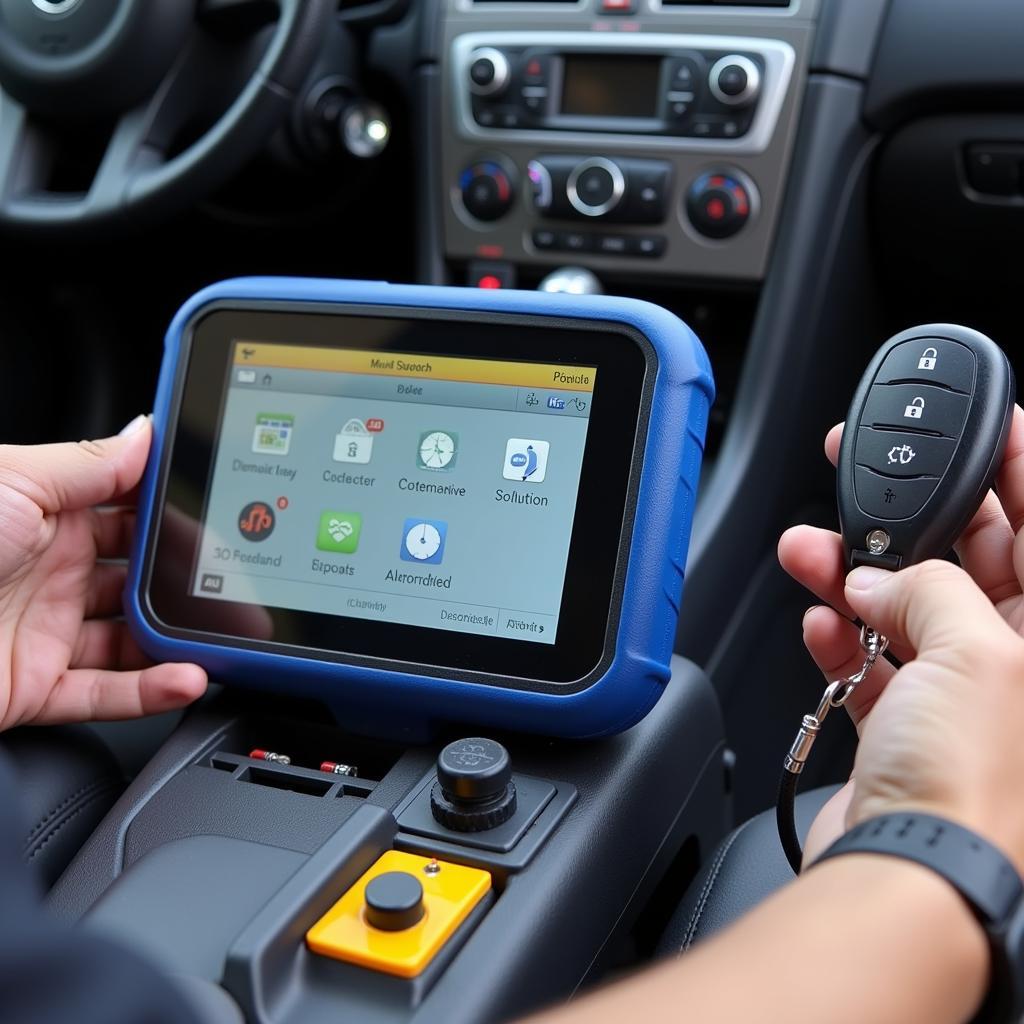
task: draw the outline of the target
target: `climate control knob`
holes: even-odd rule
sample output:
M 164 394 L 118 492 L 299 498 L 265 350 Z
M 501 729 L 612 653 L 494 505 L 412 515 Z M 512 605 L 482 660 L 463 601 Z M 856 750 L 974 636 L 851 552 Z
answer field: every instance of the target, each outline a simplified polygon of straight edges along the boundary
M 696 179 L 689 188 L 686 195 L 686 211 L 691 224 L 700 234 L 713 239 L 723 239 L 733 236 L 743 228 L 751 216 L 754 197 L 753 185 L 736 172 L 709 172 Z
M 476 162 L 465 169 L 459 177 L 459 191 L 463 207 L 476 220 L 488 222 L 498 220 L 508 212 L 514 200 L 514 188 L 510 173 L 503 165 L 494 160 L 487 159 Z
M 469 89 L 478 96 L 496 96 L 501 94 L 509 84 L 510 70 L 508 59 L 501 51 L 490 47 L 484 47 L 474 50 L 470 57 L 468 69 Z
M 709 74 L 709 87 L 716 100 L 726 105 L 736 107 L 748 105 L 756 99 L 760 91 L 761 83 L 761 74 L 757 65 L 747 57 L 740 55 L 728 55 L 718 60 L 712 67 Z
M 618 205 L 626 191 L 626 183 L 622 169 L 614 162 L 602 157 L 593 157 L 579 163 L 569 174 L 566 185 L 567 196 L 572 207 L 580 214 L 590 217 L 599 217 L 608 213 Z

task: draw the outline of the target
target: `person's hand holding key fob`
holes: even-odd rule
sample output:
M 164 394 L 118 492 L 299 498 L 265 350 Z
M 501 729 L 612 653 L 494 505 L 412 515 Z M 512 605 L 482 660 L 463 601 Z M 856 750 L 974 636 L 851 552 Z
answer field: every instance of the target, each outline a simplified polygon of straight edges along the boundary
M 1013 570 L 1014 530 L 1024 522 L 1024 471 L 1014 482 L 1011 464 L 1004 467 L 998 483 L 1008 508 L 989 490 L 1002 466 L 1014 413 L 1014 376 L 1005 355 L 991 339 L 963 327 L 932 325 L 900 333 L 881 346 L 855 392 L 846 423 L 830 432 L 825 450 L 838 469 L 837 495 L 842 536 L 805 526 L 787 531 L 778 549 L 783 567 L 832 607 L 811 609 L 804 621 L 805 643 L 830 681 L 816 714 L 806 717 L 787 760 L 779 800 L 780 833 L 789 861 L 798 871 L 801 853 L 791 814 L 798 777 L 825 716 L 832 708 L 846 706 L 859 728 L 897 670 L 881 656 L 887 649 L 901 662 L 911 661 L 951 625 L 970 621 L 975 604 L 960 591 L 976 592 L 964 575 L 949 564 L 921 567 L 952 587 L 935 600 L 929 625 L 916 616 L 892 620 L 891 615 L 905 613 L 909 580 L 902 572 L 889 581 L 878 570 L 903 570 L 929 559 L 943 558 L 955 546 L 964 568 L 1012 625 L 1022 625 L 1021 585 Z M 843 831 L 852 793 L 849 786 L 826 810 L 810 841 L 813 853 Z M 874 599 L 890 595 L 884 611 L 868 603 L 871 591 L 846 587 L 846 573 L 859 566 L 872 567 L 851 577 L 850 584 L 881 581 Z M 1024 426 L 1018 409 L 1016 425 L 1020 448 L 1024 448 Z M 862 729 L 862 745 L 870 739 Z

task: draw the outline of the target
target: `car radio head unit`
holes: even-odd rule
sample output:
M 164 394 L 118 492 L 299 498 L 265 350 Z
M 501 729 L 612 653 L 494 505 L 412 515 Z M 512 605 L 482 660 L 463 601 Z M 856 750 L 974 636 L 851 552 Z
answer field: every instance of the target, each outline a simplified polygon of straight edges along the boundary
M 596 735 L 626 728 L 650 709 L 667 679 L 700 456 L 712 388 L 707 360 L 696 338 L 679 320 L 654 306 L 626 300 L 286 279 L 244 279 L 206 289 L 184 307 L 169 330 L 127 604 L 140 644 L 155 658 L 198 661 L 220 680 L 316 696 L 383 731 L 395 720 L 469 720 L 561 735 Z

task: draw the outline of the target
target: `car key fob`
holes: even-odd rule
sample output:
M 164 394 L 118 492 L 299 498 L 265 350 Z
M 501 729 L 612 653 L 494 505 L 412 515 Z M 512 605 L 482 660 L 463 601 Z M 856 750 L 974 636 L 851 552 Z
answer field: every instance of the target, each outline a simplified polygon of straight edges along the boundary
M 837 483 L 839 514 L 848 568 L 866 564 L 896 570 L 930 558 L 945 556 L 978 509 L 1002 461 L 1014 409 L 1015 383 L 1012 369 L 1003 351 L 987 336 L 957 325 L 928 325 L 904 331 L 886 342 L 875 356 L 858 387 L 847 416 L 839 457 Z

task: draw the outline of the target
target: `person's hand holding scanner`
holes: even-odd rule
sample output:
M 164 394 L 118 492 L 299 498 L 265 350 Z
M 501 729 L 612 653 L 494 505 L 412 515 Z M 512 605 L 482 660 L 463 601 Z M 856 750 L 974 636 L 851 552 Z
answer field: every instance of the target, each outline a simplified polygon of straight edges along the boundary
M 135 522 L 134 491 L 142 477 L 151 440 L 150 419 L 140 416 L 118 436 L 97 441 L 35 446 L 0 446 L 0 730 L 19 725 L 127 718 L 179 708 L 198 698 L 206 688 L 206 672 L 190 664 L 151 664 L 133 642 L 119 616 L 127 568 L 113 561 L 127 556 Z
M 978 832 L 1000 847 L 1024 873 L 1024 803 L 1019 799 L 1024 776 L 1024 641 L 1019 634 L 1024 630 L 1024 413 L 1017 407 L 995 495 L 990 493 L 956 546 L 963 569 L 938 560 L 893 573 L 861 567 L 846 577 L 839 535 L 807 526 L 792 528 L 780 539 L 779 554 L 784 567 L 832 607 L 813 607 L 804 618 L 804 643 L 830 681 L 856 670 L 862 662 L 858 628 L 849 620 L 857 616 L 891 639 L 890 649 L 905 665 L 899 671 L 882 659 L 847 704 L 861 737 L 852 781 L 824 808 L 807 839 L 805 866 L 855 823 L 888 811 L 914 809 L 950 818 Z M 826 453 L 835 464 L 842 430 L 837 426 L 826 440 Z

